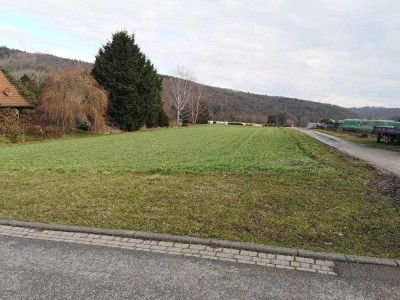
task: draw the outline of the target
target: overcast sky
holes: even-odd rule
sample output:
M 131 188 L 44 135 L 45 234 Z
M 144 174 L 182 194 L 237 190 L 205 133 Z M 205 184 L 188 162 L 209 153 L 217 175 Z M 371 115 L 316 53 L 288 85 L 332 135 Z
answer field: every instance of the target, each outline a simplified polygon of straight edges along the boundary
M 93 62 L 99 49 L 116 31 L 124 29 L 135 34 L 137 43 L 158 69 L 159 73 L 172 75 L 178 65 L 191 69 L 199 82 L 210 85 L 263 94 L 287 96 L 336 104 L 347 107 L 369 105 L 391 107 L 400 107 L 400 0 L 314 0 L 304 1 L 292 0 L 230 1 L 208 0 L 199 1 L 181 0 L 158 1 L 98 0 L 44 0 L 40 1 L 0 0 L 0 44 L 23 50 L 41 52 Z

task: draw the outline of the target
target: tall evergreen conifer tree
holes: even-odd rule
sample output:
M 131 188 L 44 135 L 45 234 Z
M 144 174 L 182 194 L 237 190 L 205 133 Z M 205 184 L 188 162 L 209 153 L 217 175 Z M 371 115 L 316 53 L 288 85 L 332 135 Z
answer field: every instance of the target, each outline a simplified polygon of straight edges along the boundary
M 121 31 L 112 35 L 112 40 L 110 41 L 100 49 L 95 61 L 92 73 L 97 82 L 107 89 L 110 94 L 108 114 L 111 123 L 123 130 L 128 131 L 139 130 L 144 124 L 149 127 L 162 126 L 166 125 L 159 122 L 160 117 L 156 118 L 154 116 L 159 116 L 164 114 L 161 97 L 162 89 L 162 79 L 152 64 L 141 51 L 138 45 L 135 44 L 134 35 L 130 35 L 125 31 Z M 155 122 L 150 120 L 158 120 Z

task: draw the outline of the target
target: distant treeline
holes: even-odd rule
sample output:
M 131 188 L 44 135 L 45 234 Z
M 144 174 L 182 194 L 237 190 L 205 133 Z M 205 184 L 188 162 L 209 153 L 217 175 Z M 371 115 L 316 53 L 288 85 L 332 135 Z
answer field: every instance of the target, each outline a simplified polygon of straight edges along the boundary
M 204 86 L 209 109 L 209 117 L 216 120 L 251 122 L 252 123 L 267 123 L 269 117 L 285 113 L 287 125 L 304 125 L 311 121 L 317 121 L 327 118 L 338 120 L 348 118 L 354 118 L 358 115 L 349 109 L 344 108 L 339 106 L 291 98 L 260 95 L 209 86 Z M 53 55 L 38 53 L 31 53 L 18 50 L 10 49 L 6 47 L 0 47 L 0 66 L 2 66 L 18 79 L 27 74 L 39 87 L 45 78 L 46 70 L 50 67 L 60 71 L 73 68 L 77 63 L 86 68 L 92 68 L 92 64 L 85 62 L 57 57 Z M 164 85 L 168 84 L 168 80 L 169 76 L 164 76 Z
M 252 123 L 268 123 L 268 116 L 278 116 L 283 113 L 286 113 L 287 117 L 286 125 L 305 125 L 311 121 L 318 121 L 325 118 L 329 118 L 337 120 L 347 118 L 352 118 L 356 116 L 354 113 L 347 109 L 339 106 L 310 101 L 303 100 L 292 98 L 261 95 L 207 86 L 206 88 L 211 109 L 211 114 L 217 119 L 232 121 L 240 121 Z

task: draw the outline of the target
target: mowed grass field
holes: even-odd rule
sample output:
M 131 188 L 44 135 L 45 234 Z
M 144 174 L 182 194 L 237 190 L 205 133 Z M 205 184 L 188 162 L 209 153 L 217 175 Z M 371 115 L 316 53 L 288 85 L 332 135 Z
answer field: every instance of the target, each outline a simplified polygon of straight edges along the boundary
M 186 128 L 168 129 L 99 136 L 76 139 L 65 139 L 18 145 L 0 144 L 0 218 L 77 225 L 150 231 L 192 236 L 217 238 L 315 250 L 400 258 L 400 214 L 391 198 L 382 194 L 379 188 L 386 178 L 366 164 L 331 149 L 292 129 L 206 125 Z
M 136 132 L 98 137 L 63 140 L 25 145 L 14 145 L 0 148 L 0 169 L 51 170 L 78 171 L 108 171 L 112 172 L 125 171 L 140 173 L 160 173 L 165 174 L 182 172 L 197 173 L 201 172 L 260 173 L 269 172 L 284 173 L 307 169 L 315 165 L 314 161 L 299 148 L 295 141 L 285 136 L 284 131 L 271 129 L 258 130 L 253 128 L 197 126 L 198 127 Z

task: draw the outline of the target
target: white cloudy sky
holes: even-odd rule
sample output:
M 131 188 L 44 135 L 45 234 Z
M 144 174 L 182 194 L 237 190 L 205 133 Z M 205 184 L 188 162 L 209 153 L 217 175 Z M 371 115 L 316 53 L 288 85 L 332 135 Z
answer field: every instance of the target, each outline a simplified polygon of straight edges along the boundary
M 23 50 L 49 53 L 93 62 L 99 47 L 107 41 L 113 32 L 123 29 L 135 34 L 137 42 L 162 74 L 172 74 L 177 65 L 188 67 L 196 76 L 199 82 L 211 85 L 264 94 L 294 97 L 336 104 L 347 107 L 370 105 L 400 108 L 400 0 L 260 0 L 237 1 L 207 0 L 171 0 L 167 1 L 101 0 L 44 0 L 40 1 L 0 0 L 0 44 Z

